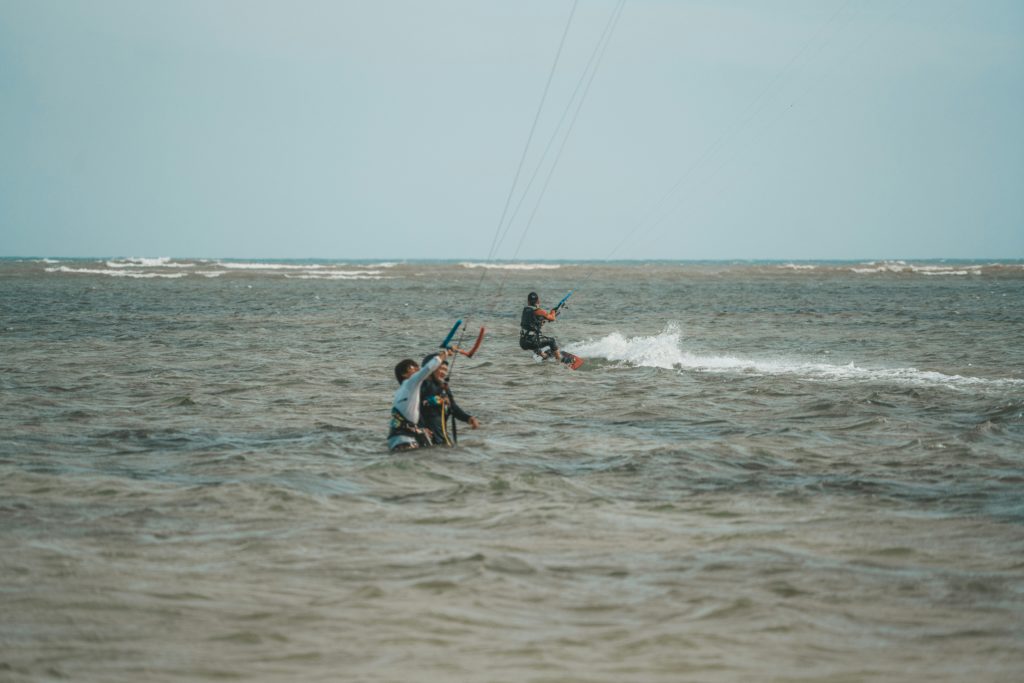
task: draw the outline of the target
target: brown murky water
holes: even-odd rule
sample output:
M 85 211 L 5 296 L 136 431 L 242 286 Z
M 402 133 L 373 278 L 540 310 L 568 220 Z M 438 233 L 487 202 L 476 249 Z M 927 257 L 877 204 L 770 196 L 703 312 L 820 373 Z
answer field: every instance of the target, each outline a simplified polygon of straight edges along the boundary
M 266 681 L 1012 681 L 1024 675 L 1024 271 L 1022 264 L 547 264 L 549 268 L 483 269 L 462 264 L 251 263 L 183 260 L 6 261 L 0 271 L 0 680 L 181 681 L 236 679 Z M 383 448 L 395 361 L 429 353 L 459 316 L 490 331 L 479 356 L 456 362 L 451 383 L 459 402 L 482 420 L 482 430 L 461 429 L 459 448 L 392 456 Z M 571 307 L 549 331 L 588 362 L 577 372 L 532 361 L 516 344 L 517 320 L 526 292 L 536 289 L 549 304 L 576 286 Z

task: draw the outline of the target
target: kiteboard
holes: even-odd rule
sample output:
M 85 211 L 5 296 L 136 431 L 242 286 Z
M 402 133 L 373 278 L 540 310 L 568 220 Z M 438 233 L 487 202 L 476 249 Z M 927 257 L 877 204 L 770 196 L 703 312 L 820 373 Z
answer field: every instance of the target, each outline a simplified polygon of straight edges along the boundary
M 579 369 L 584 364 L 585 359 L 565 351 L 560 351 L 561 362 L 573 370 Z M 534 362 L 542 362 L 551 356 L 549 355 L 550 347 L 544 347 L 540 349 L 541 354 L 535 351 L 533 355 Z
M 578 369 L 584 364 L 584 359 L 568 352 L 563 351 L 561 352 L 562 362 L 574 371 Z

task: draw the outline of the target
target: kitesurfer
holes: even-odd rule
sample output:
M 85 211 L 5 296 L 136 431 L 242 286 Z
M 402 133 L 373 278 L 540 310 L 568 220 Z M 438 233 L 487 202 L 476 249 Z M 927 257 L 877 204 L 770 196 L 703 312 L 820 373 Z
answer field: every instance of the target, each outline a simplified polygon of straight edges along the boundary
M 468 424 L 474 430 L 480 426 L 479 420 L 466 412 L 456 403 L 446 379 L 449 367 L 447 361 L 442 361 L 435 371 L 421 385 L 421 414 L 419 426 L 428 429 L 432 432 L 433 445 L 456 445 L 456 436 L 453 423 L 451 431 L 448 427 L 449 415 Z M 423 366 L 427 366 L 436 354 L 431 354 L 423 359 Z
M 542 328 L 545 323 L 556 321 L 558 310 L 547 311 L 539 307 L 540 302 L 538 294 L 530 291 L 527 298 L 527 305 L 522 311 L 519 345 L 523 350 L 531 350 L 543 358 L 553 356 L 561 362 L 562 357 L 555 339 L 542 334 Z
M 443 349 L 432 357 L 421 367 L 413 359 L 403 359 L 394 368 L 395 376 L 400 385 L 394 395 L 388 438 L 388 446 L 391 451 L 403 451 L 432 445 L 433 434 L 430 429 L 419 426 L 420 416 L 421 384 L 456 351 L 452 349 Z

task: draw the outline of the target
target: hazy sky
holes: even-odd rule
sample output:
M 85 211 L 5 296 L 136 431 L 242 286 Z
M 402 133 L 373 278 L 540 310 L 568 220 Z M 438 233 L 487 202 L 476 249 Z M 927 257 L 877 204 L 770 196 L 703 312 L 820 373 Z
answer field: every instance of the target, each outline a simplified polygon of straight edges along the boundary
M 574 0 L 348 0 L 281 2 L 245 0 L 0 0 L 0 256 L 139 256 L 307 258 L 620 258 L 725 259 L 1024 258 L 1024 1 L 1012 0 L 628 0 L 590 86 L 580 76 L 616 6 L 616 0 L 579 0 L 520 178 L 520 187 L 536 178 L 508 231 L 499 223 Z M 567 141 L 555 128 L 580 83 L 587 93 Z M 547 161 L 538 167 L 541 153 L 553 138 Z

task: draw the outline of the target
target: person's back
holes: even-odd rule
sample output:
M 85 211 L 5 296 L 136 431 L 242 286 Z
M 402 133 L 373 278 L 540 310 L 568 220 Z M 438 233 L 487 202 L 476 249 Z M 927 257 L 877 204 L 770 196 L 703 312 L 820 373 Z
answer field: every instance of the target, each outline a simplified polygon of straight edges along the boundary
M 556 359 L 561 360 L 561 355 L 556 341 L 553 337 L 543 336 L 542 329 L 544 324 L 555 320 L 558 314 L 554 311 L 546 311 L 539 306 L 540 302 L 539 296 L 534 292 L 530 292 L 527 298 L 527 305 L 521 313 L 519 346 L 525 350 L 531 350 L 542 358 L 553 355 Z
M 541 334 L 543 325 L 546 321 L 535 313 L 540 308 L 536 305 L 528 305 L 522 309 L 520 325 L 521 328 L 520 332 L 521 336 L 528 335 L 537 335 Z

